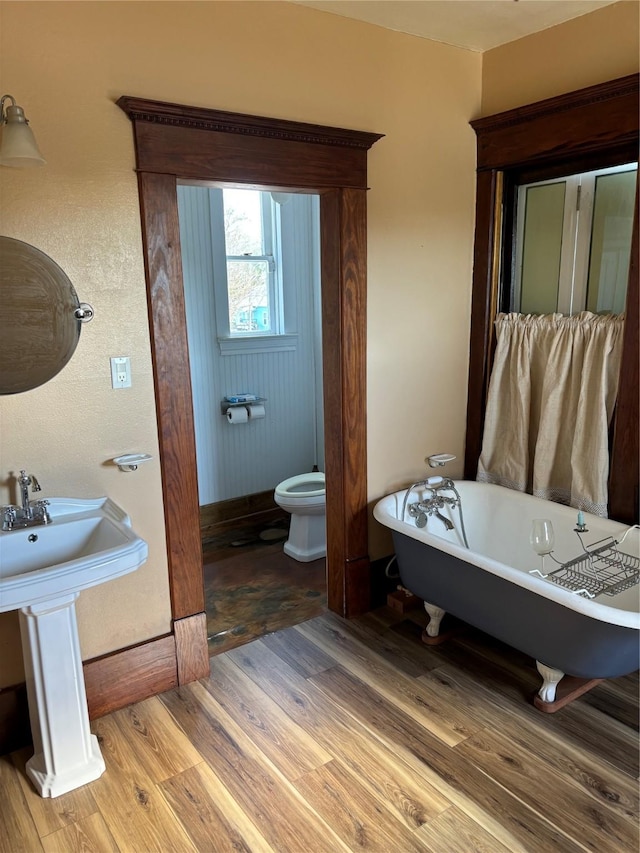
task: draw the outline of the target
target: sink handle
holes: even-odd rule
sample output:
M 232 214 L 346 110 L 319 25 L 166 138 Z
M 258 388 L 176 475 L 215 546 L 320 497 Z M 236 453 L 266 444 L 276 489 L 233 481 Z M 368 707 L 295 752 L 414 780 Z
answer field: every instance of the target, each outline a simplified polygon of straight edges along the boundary
M 16 521 L 17 517 L 18 507 L 14 505 L 9 505 L 1 508 L 2 510 L 3 520 L 2 529 L 6 531 L 12 529 Z
M 51 522 L 51 518 L 46 508 L 51 503 L 46 499 L 31 501 L 31 506 L 34 511 L 34 515 L 44 524 L 48 524 Z

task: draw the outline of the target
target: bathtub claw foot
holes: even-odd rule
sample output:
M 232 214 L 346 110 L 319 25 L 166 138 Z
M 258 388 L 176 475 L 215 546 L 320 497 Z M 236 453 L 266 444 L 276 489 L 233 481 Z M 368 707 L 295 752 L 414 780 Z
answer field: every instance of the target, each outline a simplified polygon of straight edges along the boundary
M 543 684 L 533 700 L 535 707 L 544 713 L 551 714 L 561 709 L 603 681 L 602 677 L 590 679 L 577 677 L 569 675 L 565 676 L 563 672 L 536 661 L 537 668 L 543 679 Z
M 447 611 L 435 605 L 428 602 L 424 602 L 425 609 L 429 616 L 429 622 L 423 631 L 421 636 L 422 642 L 428 645 L 439 645 L 459 635 L 463 629 L 460 622 L 452 618 L 445 631 L 441 633 L 441 622 Z
M 536 666 L 540 675 L 543 679 L 543 683 L 538 692 L 538 696 L 542 702 L 549 703 L 554 703 L 556 696 L 556 689 L 559 682 L 564 677 L 565 673 L 558 669 L 546 665 L 536 660 Z
M 425 601 L 424 606 L 426 611 L 429 616 L 429 622 L 425 630 L 428 637 L 433 638 L 438 637 L 440 629 L 440 624 L 446 611 L 443 609 L 435 605 Z

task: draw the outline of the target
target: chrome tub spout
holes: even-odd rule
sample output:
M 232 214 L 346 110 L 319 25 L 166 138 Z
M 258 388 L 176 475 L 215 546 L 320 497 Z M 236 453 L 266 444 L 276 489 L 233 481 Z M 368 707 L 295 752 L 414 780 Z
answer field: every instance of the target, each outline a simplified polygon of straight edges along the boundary
M 444 524 L 445 528 L 449 531 L 454 529 L 454 525 L 452 521 L 441 514 L 438 509 L 434 509 L 433 514 Z

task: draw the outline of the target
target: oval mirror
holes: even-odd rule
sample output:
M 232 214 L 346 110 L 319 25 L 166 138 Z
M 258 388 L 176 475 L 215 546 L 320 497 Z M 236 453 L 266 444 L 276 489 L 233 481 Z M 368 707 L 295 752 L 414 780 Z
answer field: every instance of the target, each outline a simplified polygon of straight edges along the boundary
M 79 339 L 82 319 L 90 319 L 92 312 L 89 306 L 80 305 L 72 283 L 62 269 L 48 256 L 31 245 L 9 237 L 0 236 L 0 394 L 7 395 L 27 391 L 42 385 L 59 373 L 73 355 Z

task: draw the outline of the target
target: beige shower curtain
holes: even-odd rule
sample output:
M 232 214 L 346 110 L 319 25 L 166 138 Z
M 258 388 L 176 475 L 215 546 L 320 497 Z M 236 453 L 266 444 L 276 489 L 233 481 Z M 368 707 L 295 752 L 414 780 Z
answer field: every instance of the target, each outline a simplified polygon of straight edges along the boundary
M 496 321 L 497 344 L 489 388 L 482 451 L 478 467 L 477 480 L 498 484 L 606 517 L 608 496 L 607 485 L 609 464 L 608 430 L 617 393 L 624 322 L 624 315 L 599 315 L 583 312 L 569 318 L 560 314 L 544 315 L 499 314 Z

